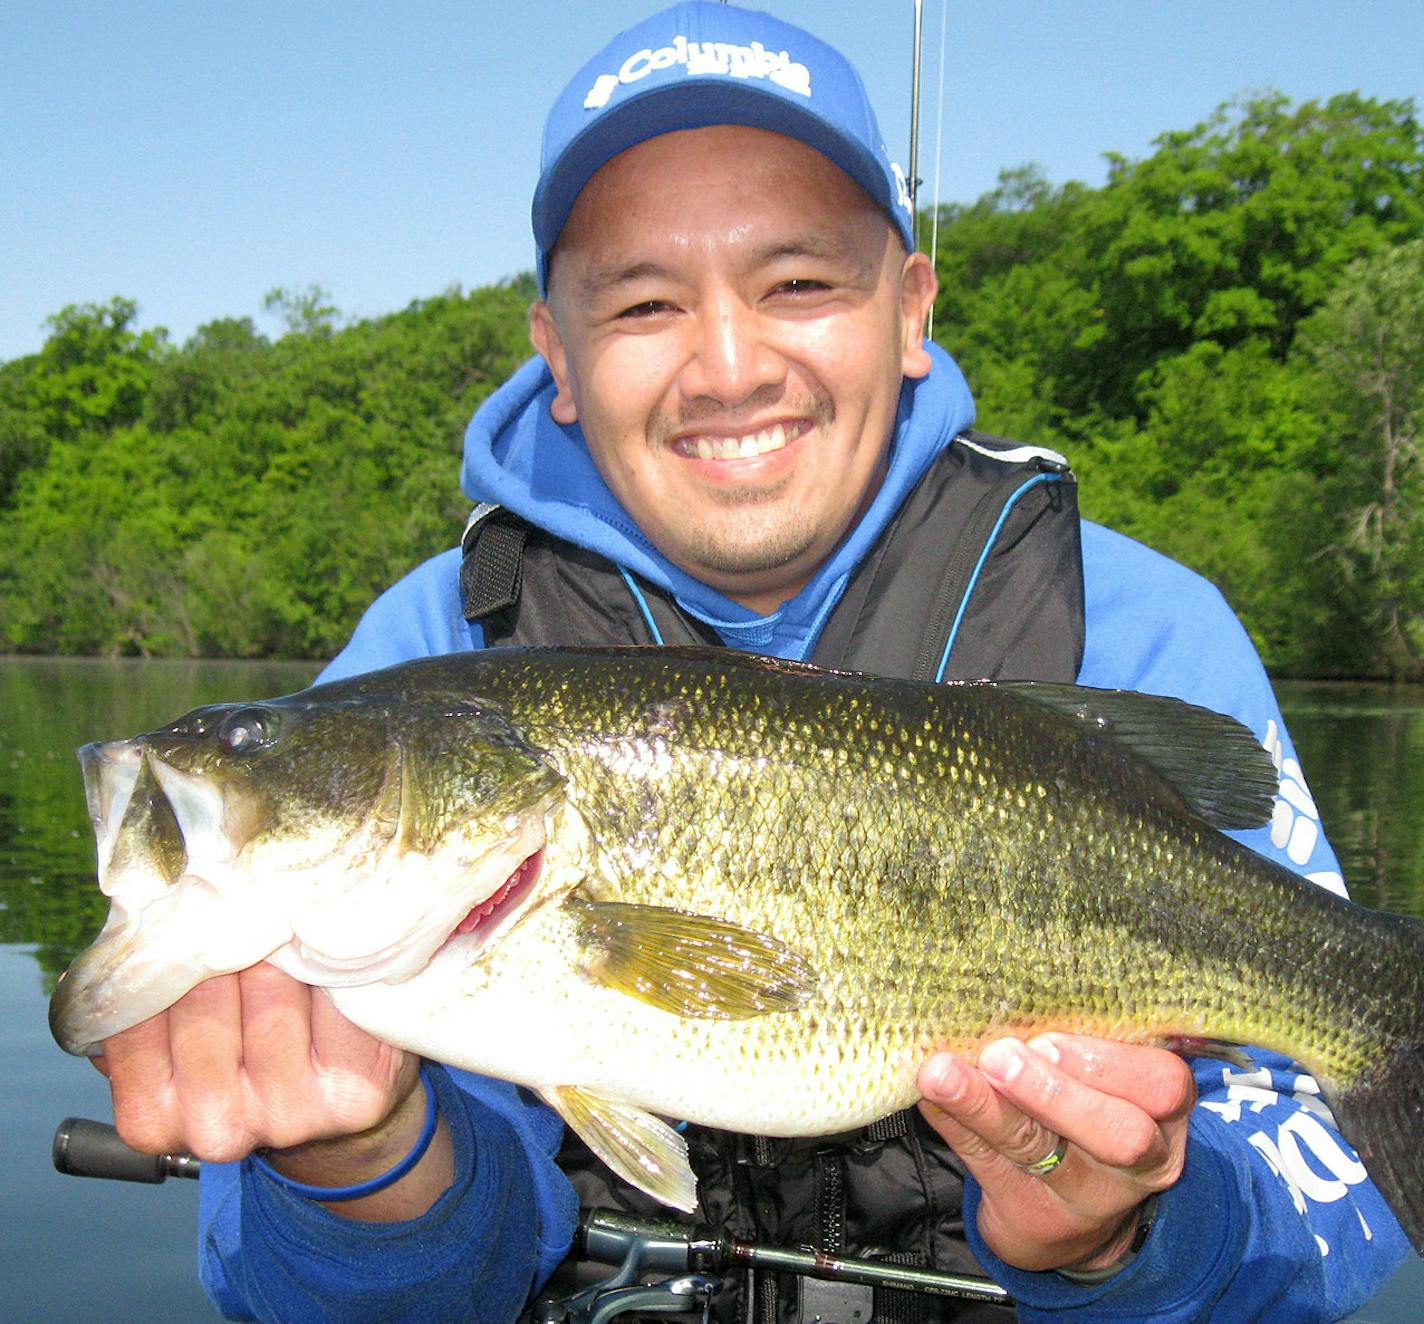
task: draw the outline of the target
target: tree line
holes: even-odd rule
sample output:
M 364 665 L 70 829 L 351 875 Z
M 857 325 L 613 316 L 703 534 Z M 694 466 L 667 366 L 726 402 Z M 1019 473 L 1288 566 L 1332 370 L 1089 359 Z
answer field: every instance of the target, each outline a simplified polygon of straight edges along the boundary
M 989 195 L 921 218 L 922 239 L 932 230 L 940 285 L 932 333 L 963 365 L 979 403 L 979 427 L 1064 450 L 1080 476 L 1083 512 L 1179 558 L 1220 584 L 1276 674 L 1424 678 L 1424 136 L 1412 104 L 1350 94 L 1297 104 L 1267 93 L 1224 105 L 1195 127 L 1163 135 L 1143 160 L 1111 156 L 1105 185 L 1050 185 L 1033 166 L 1006 171 Z M 0 365 L 0 650 L 65 653 L 325 657 L 338 649 L 367 601 L 420 559 L 453 543 L 467 507 L 457 483 L 459 449 L 469 414 L 528 354 L 524 316 L 533 283 L 526 277 L 419 301 L 393 315 L 345 324 L 318 288 L 269 296 L 287 330 L 269 339 L 247 317 L 213 321 L 178 346 L 161 330 L 139 331 L 136 304 L 123 298 L 61 310 L 40 353 Z

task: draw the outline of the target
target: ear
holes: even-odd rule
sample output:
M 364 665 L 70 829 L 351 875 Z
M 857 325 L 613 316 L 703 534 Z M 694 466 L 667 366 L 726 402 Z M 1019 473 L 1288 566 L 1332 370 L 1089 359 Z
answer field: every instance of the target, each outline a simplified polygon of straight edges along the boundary
M 938 288 L 936 276 L 928 257 L 919 251 L 906 255 L 901 275 L 901 296 L 903 339 L 902 352 L 902 374 L 909 378 L 923 378 L 929 374 L 931 362 L 924 340 L 924 328 Z
M 567 354 L 552 311 L 546 302 L 536 301 L 529 308 L 529 336 L 534 349 L 545 361 L 554 379 L 557 393 L 550 407 L 550 413 L 557 423 L 567 426 L 577 421 L 577 412 L 568 367 Z

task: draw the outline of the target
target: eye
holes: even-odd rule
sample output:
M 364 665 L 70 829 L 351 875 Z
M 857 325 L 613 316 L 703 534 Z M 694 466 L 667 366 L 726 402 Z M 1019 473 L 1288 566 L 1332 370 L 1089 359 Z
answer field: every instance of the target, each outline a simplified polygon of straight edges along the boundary
M 217 731 L 218 742 L 227 752 L 235 754 L 248 754 L 266 747 L 272 743 L 275 737 L 276 719 L 272 711 L 256 707 L 244 707 L 236 710 L 225 717 Z
M 784 280 L 775 285 L 771 292 L 774 297 L 788 297 L 795 299 L 824 294 L 832 288 L 830 284 L 822 280 L 804 277 Z
M 617 314 L 618 319 L 634 320 L 661 315 L 672 310 L 673 305 L 661 300 L 649 300 L 644 302 L 630 306 Z

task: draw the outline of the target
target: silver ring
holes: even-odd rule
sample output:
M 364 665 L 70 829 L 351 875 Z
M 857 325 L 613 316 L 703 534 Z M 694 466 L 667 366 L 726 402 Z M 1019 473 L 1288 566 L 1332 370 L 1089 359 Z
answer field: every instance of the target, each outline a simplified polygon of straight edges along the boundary
M 1024 1164 L 1017 1164 L 1020 1170 L 1031 1176 L 1042 1178 L 1052 1172 L 1064 1161 L 1067 1145 L 1066 1140 L 1060 1137 L 1054 1147 L 1045 1155 L 1035 1162 Z

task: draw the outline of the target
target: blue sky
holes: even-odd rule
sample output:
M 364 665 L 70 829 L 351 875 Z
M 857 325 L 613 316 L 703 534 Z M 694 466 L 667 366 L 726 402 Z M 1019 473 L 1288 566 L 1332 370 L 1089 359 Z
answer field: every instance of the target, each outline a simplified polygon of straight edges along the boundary
M 7 0 L 0 8 L 0 361 L 39 349 L 46 317 L 69 303 L 134 298 L 143 326 L 165 325 L 179 341 L 213 317 L 251 315 L 269 332 L 278 328 L 260 309 L 271 287 L 322 284 L 346 316 L 378 315 L 454 285 L 475 286 L 531 266 L 528 218 L 543 114 L 559 87 L 610 36 L 658 7 L 654 0 L 342 0 L 108 0 Z M 1053 181 L 1102 182 L 1104 151 L 1144 156 L 1159 132 L 1191 126 L 1236 93 L 1274 85 L 1298 101 L 1351 90 L 1424 104 L 1424 3 L 1406 0 L 949 0 L 939 197 L 968 201 L 992 186 L 1000 168 L 1037 161 Z M 763 0 L 763 7 L 841 47 L 861 66 L 893 154 L 908 158 L 913 0 Z M 933 194 L 942 0 L 926 0 L 921 141 L 922 202 Z

